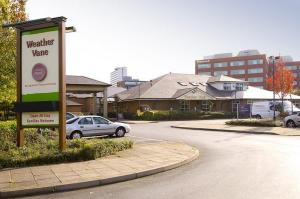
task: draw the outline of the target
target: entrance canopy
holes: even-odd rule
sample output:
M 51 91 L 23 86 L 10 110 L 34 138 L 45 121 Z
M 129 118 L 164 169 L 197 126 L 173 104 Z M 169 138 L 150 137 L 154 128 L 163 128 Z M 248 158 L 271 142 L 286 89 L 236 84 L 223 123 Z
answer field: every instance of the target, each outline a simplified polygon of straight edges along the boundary
M 67 93 L 82 94 L 88 94 L 93 93 L 104 92 L 105 89 L 111 85 L 97 80 L 82 76 L 67 75 L 66 84 Z
M 97 100 L 97 93 L 102 92 L 103 94 L 103 116 L 107 118 L 107 87 L 109 87 L 112 85 L 97 80 L 82 76 L 67 75 L 66 82 L 66 91 L 67 93 L 80 94 L 93 94 L 94 100 L 94 114 L 98 113 L 97 112 L 96 108 Z

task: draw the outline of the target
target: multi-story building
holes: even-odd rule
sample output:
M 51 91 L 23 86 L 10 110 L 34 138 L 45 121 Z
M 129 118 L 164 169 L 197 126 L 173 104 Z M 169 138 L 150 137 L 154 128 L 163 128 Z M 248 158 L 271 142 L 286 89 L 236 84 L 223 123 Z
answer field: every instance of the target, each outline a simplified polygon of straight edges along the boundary
M 292 72 L 295 79 L 294 80 L 294 85 L 296 88 L 300 88 L 300 61 L 293 61 L 292 57 L 288 56 L 280 56 L 281 60 L 283 61 L 286 68 Z M 273 66 L 273 64 L 271 60 L 268 65 L 269 70 L 268 75 L 272 76 Z M 275 70 L 276 72 L 276 67 Z
M 117 84 L 118 87 L 121 87 L 127 89 L 127 90 L 133 87 L 137 86 L 142 83 L 146 81 L 141 81 L 138 79 L 126 79 L 128 80 L 119 81 Z
M 111 85 L 113 86 L 117 86 L 117 82 L 122 81 L 125 79 L 123 78 L 127 76 L 127 67 L 117 67 L 117 69 L 116 67 L 112 73 L 111 71 Z
M 268 64 L 267 59 L 265 54 L 261 54 L 256 50 L 245 50 L 239 52 L 237 56 L 233 56 L 232 53 L 218 54 L 206 57 L 202 60 L 195 60 L 195 74 L 204 74 L 214 76 L 226 75 L 235 78 L 250 82 L 249 85 L 261 88 L 266 88 L 266 79 L 268 71 Z
M 273 62 L 268 60 L 267 56 L 265 54 L 261 54 L 256 50 L 246 50 L 238 52 L 238 55 L 234 56 L 230 53 L 218 54 L 210 56 L 206 56 L 203 60 L 195 60 L 195 74 L 204 74 L 214 76 L 225 75 L 247 81 L 249 82 L 249 85 L 257 87 L 266 89 L 266 77 L 272 76 L 273 66 Z M 289 56 L 281 56 L 280 58 L 284 63 L 287 69 L 289 69 L 293 74 L 295 78 L 294 85 L 296 88 L 300 88 L 300 61 L 295 61 Z

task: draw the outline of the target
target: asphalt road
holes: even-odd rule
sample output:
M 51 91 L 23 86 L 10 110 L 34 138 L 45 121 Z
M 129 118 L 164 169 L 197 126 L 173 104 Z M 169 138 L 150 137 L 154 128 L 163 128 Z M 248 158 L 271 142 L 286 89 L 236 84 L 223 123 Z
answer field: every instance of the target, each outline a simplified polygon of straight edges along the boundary
M 28 198 L 51 198 L 94 199 L 98 198 L 105 199 L 152 199 L 157 198 L 184 199 L 246 199 L 250 198 L 261 199 L 295 199 L 300 197 L 300 137 L 286 137 L 270 135 L 257 135 L 222 132 L 211 132 L 177 129 L 168 127 L 175 122 L 160 122 L 162 123 L 142 124 L 131 125 L 134 131 L 130 134 L 139 142 L 147 141 L 146 138 L 185 142 L 196 147 L 200 150 L 200 158 L 191 163 L 173 170 L 147 177 L 125 182 L 104 186 L 67 192 L 38 196 Z

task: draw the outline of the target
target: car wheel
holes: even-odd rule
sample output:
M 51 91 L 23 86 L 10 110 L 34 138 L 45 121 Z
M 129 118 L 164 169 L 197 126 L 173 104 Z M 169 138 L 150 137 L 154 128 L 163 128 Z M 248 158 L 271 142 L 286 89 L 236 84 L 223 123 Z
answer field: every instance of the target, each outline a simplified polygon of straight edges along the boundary
M 123 137 L 125 134 L 125 129 L 123 127 L 119 127 L 118 129 L 117 127 L 116 134 L 115 132 L 116 137 Z
M 256 119 L 262 119 L 261 115 L 256 115 Z
M 289 128 L 295 128 L 296 126 L 294 121 L 290 120 L 288 122 L 287 120 L 286 126 Z
M 76 131 L 72 133 L 70 137 L 72 139 L 80 139 L 82 137 L 82 133 L 78 131 Z

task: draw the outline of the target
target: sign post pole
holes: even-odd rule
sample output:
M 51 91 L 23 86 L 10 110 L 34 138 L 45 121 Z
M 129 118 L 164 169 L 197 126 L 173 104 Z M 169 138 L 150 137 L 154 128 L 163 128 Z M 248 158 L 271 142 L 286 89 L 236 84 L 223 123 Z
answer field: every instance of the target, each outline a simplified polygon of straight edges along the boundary
M 59 99 L 60 97 L 59 112 L 59 146 L 60 150 L 64 150 L 66 146 L 66 92 L 65 71 L 65 23 L 66 22 L 62 21 L 59 24 L 59 41 L 60 39 L 59 48 L 59 88 L 60 94 Z
M 21 31 L 18 29 L 16 30 L 17 34 L 17 51 L 16 68 L 16 72 L 17 82 L 16 80 L 17 86 L 17 103 L 20 103 L 21 101 L 22 94 L 21 87 L 22 89 L 21 83 L 22 85 L 21 74 Z M 18 112 L 16 113 L 17 119 L 17 145 L 18 147 L 22 147 L 24 144 L 24 129 L 22 128 L 21 121 L 22 121 L 21 117 L 22 113 Z

